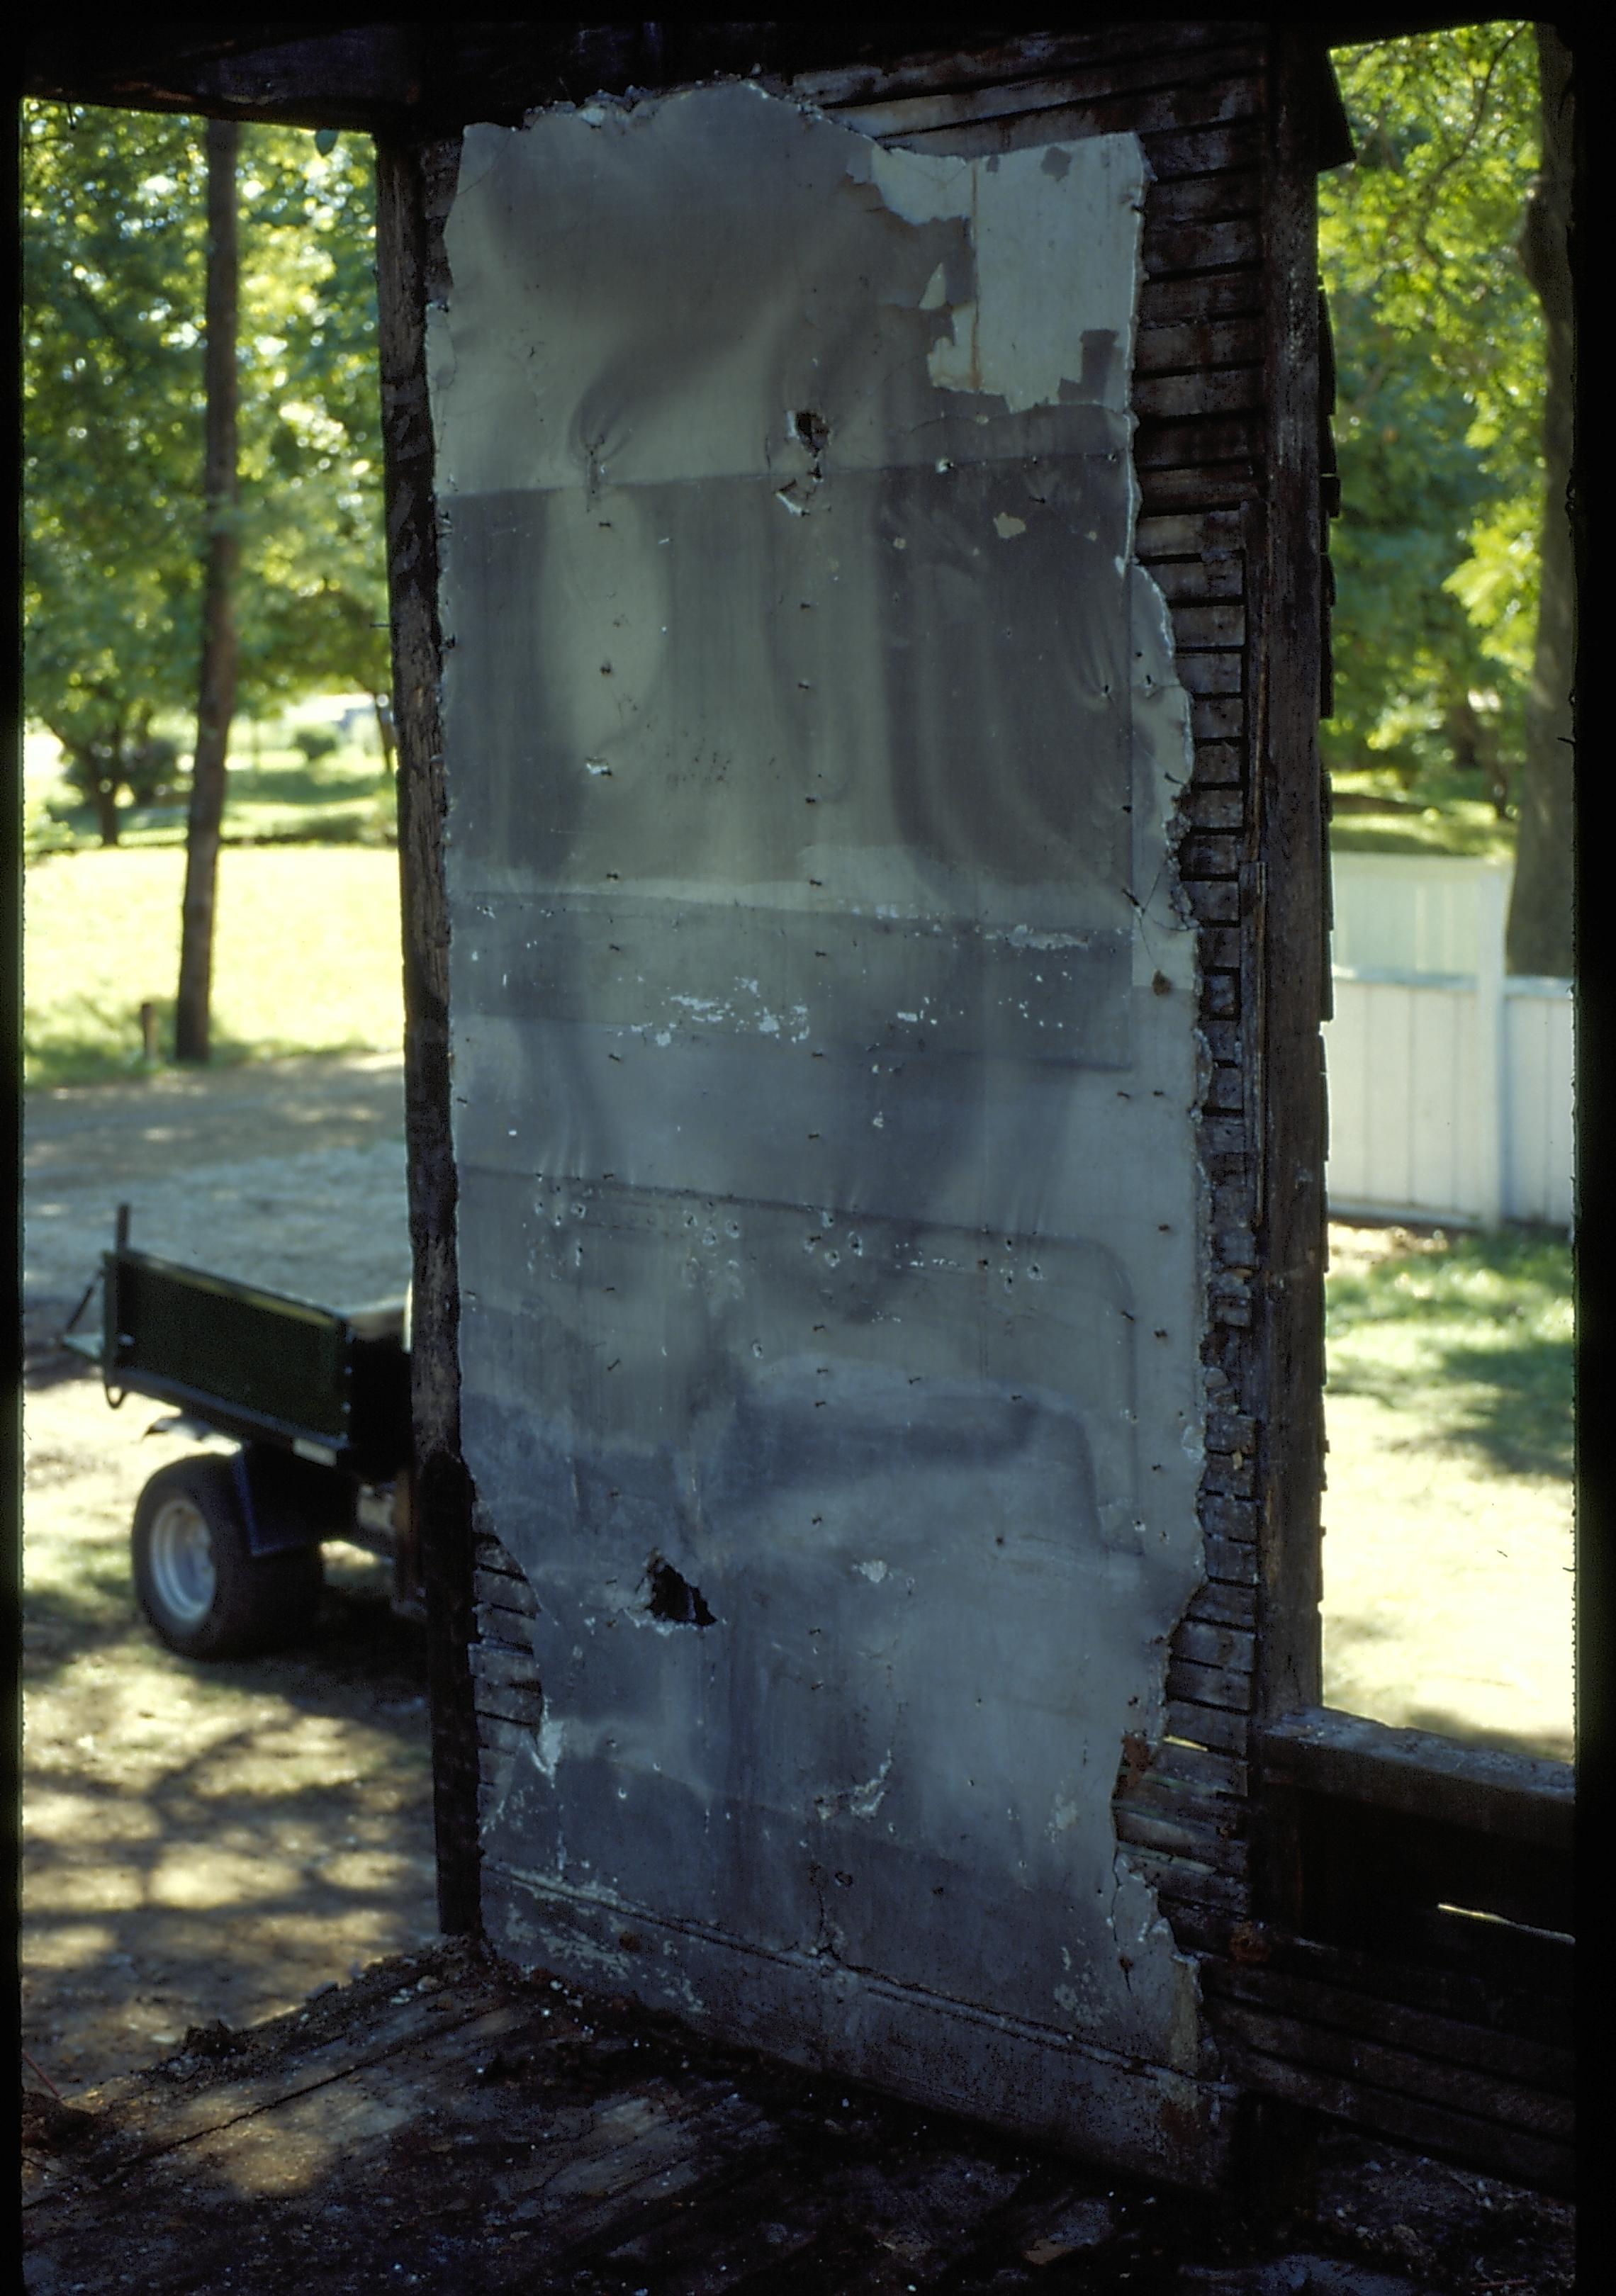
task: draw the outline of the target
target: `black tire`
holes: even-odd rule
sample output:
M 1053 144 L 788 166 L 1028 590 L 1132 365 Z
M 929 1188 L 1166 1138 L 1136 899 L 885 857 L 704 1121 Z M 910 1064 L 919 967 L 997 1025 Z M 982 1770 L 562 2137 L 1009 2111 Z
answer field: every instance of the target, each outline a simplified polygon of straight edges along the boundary
M 164 1466 L 147 1481 L 135 1507 L 132 1530 L 133 1579 L 140 1607 L 159 1638 L 179 1655 L 200 1660 L 232 1659 L 281 1646 L 308 1632 L 313 1622 L 324 1584 L 322 1555 L 317 1544 L 255 1558 L 249 1549 L 232 1464 L 226 1458 L 203 1454 Z

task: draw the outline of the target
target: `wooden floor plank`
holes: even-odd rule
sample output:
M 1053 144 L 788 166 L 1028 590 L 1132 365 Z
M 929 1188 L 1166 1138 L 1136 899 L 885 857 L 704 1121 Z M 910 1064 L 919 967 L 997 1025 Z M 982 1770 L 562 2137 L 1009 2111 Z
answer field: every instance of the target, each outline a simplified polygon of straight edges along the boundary
M 29 2296 L 137 2289 L 145 2296 L 356 2296 L 378 2289 L 521 2296 L 711 2296 L 739 2290 L 762 2296 L 894 2296 L 910 2291 L 970 2296 L 1050 2286 L 1092 2257 L 1102 2284 L 1181 2285 L 1180 2268 L 1265 2269 L 1286 2254 L 1284 2230 L 1238 2207 L 1146 2188 L 996 2134 L 701 2040 L 671 2021 L 508 1972 L 467 1945 L 371 1971 L 357 1983 L 246 2035 L 207 2037 L 164 2066 L 111 2085 L 76 2112 L 38 2100 L 25 2120 Z M 1390 2152 L 1378 2136 L 1376 2172 L 1347 2215 L 1325 2181 L 1308 2248 L 1392 2267 L 1391 2296 L 1505 2283 L 1525 2242 L 1538 2289 L 1571 2289 L 1571 2211 L 1530 2193 L 1468 2194 L 1464 2181 L 1415 2161 L 1385 2225 L 1371 2222 Z M 1441 2271 L 1398 2278 L 1408 2223 L 1427 2202 L 1440 2218 Z

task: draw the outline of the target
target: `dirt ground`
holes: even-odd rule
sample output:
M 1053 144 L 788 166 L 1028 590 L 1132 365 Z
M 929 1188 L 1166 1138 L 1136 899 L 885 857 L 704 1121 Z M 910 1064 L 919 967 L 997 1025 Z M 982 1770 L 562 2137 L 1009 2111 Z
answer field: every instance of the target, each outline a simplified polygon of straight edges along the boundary
M 436 1934 L 425 1685 L 420 1629 L 390 1612 L 388 1568 L 350 1547 L 327 1549 L 328 1594 L 316 1640 L 286 1656 L 227 1666 L 193 1666 L 165 1652 L 136 1618 L 128 1588 L 127 1525 L 141 1483 L 186 1442 L 147 1431 L 160 1413 L 134 1398 L 111 1413 L 95 1380 L 50 1344 L 111 1237 L 116 1204 L 132 1205 L 134 1240 L 154 1250 L 341 1307 L 399 1293 L 407 1279 L 401 1073 L 397 1060 L 372 1056 L 296 1062 L 36 1095 L 27 1112 L 25 1625 L 23 2023 L 26 2047 L 64 2097 L 157 2058 L 194 2025 L 251 2023 Z M 1387 1457 L 1381 1430 L 1334 1411 L 1326 1547 L 1326 1696 L 1357 1712 L 1570 1754 L 1570 1507 L 1563 1491 L 1525 1528 L 1512 1494 L 1453 1461 L 1433 1460 L 1418 1546 L 1377 1484 Z M 1362 1230 L 1335 1233 L 1337 1251 L 1375 1249 Z
M 25 1120 L 26 1182 L 24 1294 L 29 1339 L 43 1341 L 81 1292 L 111 1236 L 117 1204 L 131 1204 L 133 1242 L 145 1249 L 333 1306 L 349 1307 L 403 1292 L 410 1273 L 406 1209 L 402 1066 L 397 1056 L 372 1054 L 266 1062 L 201 1074 L 171 1072 L 126 1085 L 62 1088 L 28 1095 Z
M 1572 1484 L 1553 1475 L 1501 1472 L 1476 1450 L 1410 1436 L 1401 1414 L 1373 1397 L 1326 1389 L 1327 1485 L 1323 1497 L 1324 1686 L 1325 1703 L 1394 1726 L 1423 1729 L 1466 1742 L 1568 1762 L 1574 1759 L 1574 1532 Z M 1331 1267 L 1351 1272 L 1418 1242 L 1401 1229 L 1331 1224 Z
M 113 1414 L 94 1378 L 49 1344 L 110 1239 L 116 1203 L 131 1203 L 135 1240 L 168 1255 L 345 1307 L 402 1292 L 407 1278 L 400 1063 L 365 1056 L 42 1095 L 28 1110 L 25 1446 L 23 2033 L 28 2052 L 64 2096 L 160 2056 L 193 2025 L 250 2023 L 299 2003 L 316 1988 L 437 1935 L 424 1668 L 420 1628 L 391 1614 L 389 1567 L 351 1546 L 326 1548 L 327 1594 L 315 1641 L 277 1658 L 202 1668 L 168 1654 L 133 1611 L 127 1526 L 142 1483 L 191 1441 L 148 1431 L 160 1411 L 135 1397 Z

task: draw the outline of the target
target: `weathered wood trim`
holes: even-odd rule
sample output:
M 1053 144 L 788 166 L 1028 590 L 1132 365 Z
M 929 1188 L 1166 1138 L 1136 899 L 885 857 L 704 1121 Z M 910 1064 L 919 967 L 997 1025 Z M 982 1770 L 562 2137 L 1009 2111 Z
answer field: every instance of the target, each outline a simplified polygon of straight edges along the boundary
M 1182 1855 L 1165 1855 L 1128 1842 L 1128 1861 L 1169 1906 L 1185 1902 L 1236 1911 L 1243 1911 L 1249 1901 L 1249 1886 L 1243 1875 L 1228 1874 Z
M 894 123 L 874 132 L 899 135 L 911 123 L 933 127 L 973 124 L 1003 113 L 1059 108 L 1079 97 L 1179 85 L 1195 77 L 1202 50 L 1209 53 L 1202 77 L 1226 71 L 1229 45 L 1242 39 L 1252 45 L 1263 37 L 1260 21 L 1172 20 L 1169 24 L 1124 20 L 1091 31 L 1018 38 L 1000 47 L 913 54 L 888 64 L 861 65 L 796 75 L 791 91 L 805 100 L 882 117 L 890 107 L 903 106 Z
M 1210 1996 L 1417 2053 L 1445 2066 L 1474 2068 L 1505 2082 L 1560 2100 L 1574 2094 L 1575 2052 L 1513 2032 L 1495 2030 L 1466 2020 L 1277 1967 L 1248 1966 L 1219 1958 L 1206 1963 L 1205 1985 Z
M 1118 1841 L 1163 1856 L 1185 1858 L 1218 1874 L 1243 1879 L 1248 1866 L 1245 1842 L 1214 1825 L 1196 1822 L 1192 1815 L 1164 1808 L 1156 1798 L 1136 1796 L 1119 1807 L 1114 1814 Z M 1193 1805 L 1193 1796 L 1183 1799 Z
M 1352 2082 L 1500 2123 L 1511 2130 L 1568 2142 L 1572 2129 L 1570 2101 L 1505 2079 L 1471 2065 L 1459 2065 L 1278 2011 L 1274 2005 L 1225 1999 L 1218 2021 L 1224 2033 L 1268 2057 L 1338 2075 Z
M 1231 2038 L 1226 2049 L 1228 2070 L 1246 2088 L 1397 2139 L 1425 2152 L 1482 2168 L 1513 2183 L 1530 2182 L 1562 2193 L 1573 2188 L 1575 2147 L 1501 2122 L 1382 2089 L 1340 2072 L 1288 2062 Z
M 1575 2036 L 1569 1994 L 1536 1976 L 1529 1988 L 1499 1983 L 1495 1968 L 1480 1972 L 1376 1954 L 1302 1937 L 1277 1926 L 1214 1914 L 1195 1914 L 1177 1924 L 1180 1944 L 1204 1957 L 1203 1976 L 1210 1993 L 1223 1986 L 1226 1970 L 1270 1970 L 1318 1989 L 1321 2003 L 1348 1997 L 1366 2005 L 1361 2013 L 1371 2014 L 1376 2003 L 1385 2005 L 1394 2018 L 1407 2011 L 1431 2016 L 1476 2037 L 1497 2036 L 1507 2049 L 1521 2040 L 1530 2051 L 1517 2077 L 1557 2089 L 1563 2084 L 1546 2077 L 1530 2050 L 1546 2050 L 1556 2062 L 1570 2060 Z M 1350 2021 L 1344 2013 L 1320 2007 L 1321 2021 Z
M 879 122 L 867 131 L 889 135 L 908 146 L 935 152 L 1004 149 L 1073 136 L 1131 131 L 1141 135 L 1149 156 L 1153 136 L 1200 129 L 1226 127 L 1250 119 L 1255 113 L 1254 75 L 1235 68 L 1231 76 L 1186 81 L 1139 92 L 1096 93 L 1044 107 L 997 90 L 980 118 L 964 122 L 944 121 L 926 127 L 898 124 L 898 106 L 859 108 L 861 123 Z
M 1138 324 L 1140 331 L 1245 318 L 1259 319 L 1264 305 L 1263 269 L 1254 263 L 1226 269 L 1207 268 L 1160 278 L 1146 277 L 1140 292 Z
M 508 1726 L 526 1728 L 529 1746 L 542 1719 L 542 1697 L 537 1685 L 504 1685 L 477 1680 L 474 1702 L 480 1731 L 486 1737 L 486 1722 L 490 1717 Z
M 1570 1766 L 1517 1754 L 1471 1748 L 1421 1731 L 1396 1728 L 1334 1710 L 1317 1708 L 1264 1724 L 1259 1736 L 1263 1782 L 1408 1815 L 1569 1855 L 1572 1846 L 1575 1805 L 1575 1776 Z
M 486 1638 L 472 1645 L 471 1660 L 472 1675 L 480 1691 L 484 1685 L 537 1692 L 540 1685 L 531 1649 Z
M 1319 632 L 1317 223 L 1318 71 L 1315 34 L 1283 20 L 1275 29 L 1266 209 L 1268 345 L 1260 581 L 1249 603 L 1256 734 L 1253 750 L 1259 858 L 1251 862 L 1252 953 L 1248 990 L 1252 1054 L 1246 1078 L 1259 1137 L 1257 1211 L 1260 1273 L 1257 1338 L 1263 1439 L 1259 1453 L 1259 1521 L 1262 1599 L 1256 1710 L 1270 1715 L 1318 1703 L 1321 1672 L 1319 1496 L 1323 1466 L 1325 1193 L 1322 1017 L 1326 972 L 1323 908 L 1325 855 L 1317 726 Z
M 1255 370 L 1258 389 L 1260 395 L 1263 343 L 1260 322 L 1255 316 L 1197 322 L 1180 320 L 1140 324 L 1136 344 L 1136 406 L 1141 405 L 1141 391 L 1153 387 L 1148 379 L 1178 375 L 1202 379 L 1223 371 Z
M 1183 1739 L 1210 1750 L 1246 1758 L 1251 1742 L 1249 1713 L 1241 1707 L 1223 1707 L 1200 1703 L 1189 1690 L 1176 1690 L 1169 1682 L 1168 1700 L 1164 1710 L 1164 1731 L 1169 1737 Z
M 1224 1585 L 1209 1578 L 1192 1599 L 1185 1619 L 1190 1623 L 1208 1622 L 1221 1627 L 1254 1628 L 1256 1614 L 1256 1595 L 1254 1588 Z
M 447 901 L 443 883 L 442 832 L 446 801 L 439 700 L 440 665 L 432 433 L 427 392 L 424 334 L 430 258 L 428 165 L 419 147 L 381 137 L 377 146 L 377 271 L 388 551 L 397 740 L 406 1032 L 405 1074 L 409 1214 L 414 1274 L 411 1374 L 421 1562 L 426 1604 L 439 1923 L 447 1934 L 477 1930 L 480 1922 L 476 1742 L 468 1652 L 473 1636 L 472 1490 L 460 1450 L 456 1181 L 450 1118 Z

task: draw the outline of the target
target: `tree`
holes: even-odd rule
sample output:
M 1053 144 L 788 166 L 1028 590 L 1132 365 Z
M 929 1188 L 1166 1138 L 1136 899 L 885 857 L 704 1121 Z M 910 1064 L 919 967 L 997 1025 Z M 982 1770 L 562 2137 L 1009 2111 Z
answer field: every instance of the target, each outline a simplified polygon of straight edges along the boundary
M 208 161 L 208 233 L 205 347 L 206 397 L 204 480 L 207 533 L 197 730 L 188 824 L 175 1046 L 177 1060 L 204 1062 L 209 1059 L 214 915 L 228 745 L 237 683 L 236 577 L 239 562 L 237 333 L 238 330 L 237 168 L 241 130 L 234 121 L 209 120 L 206 133 Z
M 201 473 L 194 312 L 199 308 L 201 258 L 199 157 L 187 122 L 153 116 L 133 126 L 124 116 L 29 105 L 23 113 L 23 318 L 25 709 L 62 742 L 72 779 L 96 805 L 104 841 L 116 842 L 119 791 L 138 785 L 154 716 L 183 707 L 196 660 L 194 518 Z
M 1544 390 L 1542 315 L 1514 250 L 1539 145 L 1537 72 L 1530 25 L 1492 22 L 1339 52 L 1335 62 L 1359 157 L 1353 170 L 1321 186 L 1321 259 L 1333 308 L 1340 386 L 1337 427 L 1344 509 L 1333 544 L 1337 576 L 1337 711 L 1323 739 L 1326 762 L 1336 771 L 1381 762 L 1437 792 L 1444 774 L 1471 774 L 1498 807 L 1517 802 L 1538 599 Z
M 80 786 L 97 801 L 104 837 L 116 839 L 120 793 L 150 785 L 153 727 L 193 708 L 201 626 L 205 209 L 201 123 L 179 118 L 28 102 L 22 108 L 25 713 L 56 734 Z M 252 125 L 241 129 L 239 692 L 248 710 L 321 687 L 384 693 L 388 681 L 379 406 L 374 363 L 373 184 L 366 142 Z
M 1530 194 L 1520 245 L 1523 266 L 1543 308 L 1546 331 L 1546 385 L 1543 424 L 1546 482 L 1541 534 L 1539 610 L 1525 718 L 1525 769 L 1522 780 L 1518 856 L 1506 938 L 1508 969 L 1517 973 L 1570 976 L 1573 968 L 1573 767 L 1571 697 L 1575 668 L 1577 603 L 1569 504 L 1572 462 L 1575 372 L 1574 304 L 1569 249 L 1573 160 L 1574 95 L 1570 53 L 1552 26 L 1536 26 L 1539 66 L 1542 166 Z

